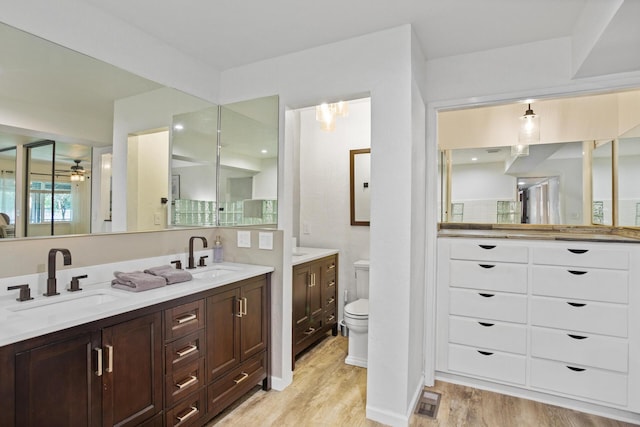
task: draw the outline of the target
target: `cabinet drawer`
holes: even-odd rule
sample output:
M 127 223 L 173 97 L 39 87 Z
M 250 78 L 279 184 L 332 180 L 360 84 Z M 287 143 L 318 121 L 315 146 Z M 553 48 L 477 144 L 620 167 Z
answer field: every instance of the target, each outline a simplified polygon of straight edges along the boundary
M 205 323 L 204 300 L 196 301 L 165 310 L 165 339 L 169 341 L 188 334 L 204 327 Z
M 534 387 L 580 397 L 621 405 L 625 405 L 627 401 L 627 376 L 624 374 L 592 368 L 584 368 L 564 363 L 534 358 L 531 361 L 531 385 Z
M 606 302 L 623 303 L 628 302 L 628 272 L 621 270 L 596 269 L 568 267 L 553 267 L 533 266 L 532 271 L 532 291 L 534 295 L 553 296 L 567 298 L 573 298 Z
M 586 332 L 623 337 L 627 337 L 628 330 L 627 306 L 614 304 L 541 297 L 531 297 L 531 324 L 537 326 L 543 326 L 572 331 Z
M 569 246 L 561 247 L 538 247 L 533 249 L 533 263 L 537 264 L 558 265 L 574 267 L 609 268 L 610 269 L 628 269 L 629 265 L 629 253 L 625 251 L 607 250 L 601 248 L 597 248 L 577 242 Z
M 579 334 L 568 332 L 533 327 L 532 332 L 532 356 L 581 365 L 623 372 L 628 372 L 628 346 L 627 341 L 617 338 L 595 335 Z
M 172 408 L 166 411 L 165 424 L 166 427 L 185 427 L 193 425 L 197 425 L 206 412 L 206 397 L 205 390 L 204 388 L 197 392 L 192 394 Z
M 526 354 L 527 338 L 527 334 L 525 326 L 512 324 L 496 322 L 490 322 L 452 316 L 449 319 L 449 342 L 469 346 L 502 351 L 521 354 Z
M 337 271 L 337 260 L 336 256 L 332 256 L 325 258 L 323 261 L 322 266 L 324 273 L 328 275 L 333 274 Z
M 524 384 L 526 375 L 526 358 L 523 356 L 506 353 L 488 351 L 471 347 L 449 344 L 448 366 L 449 370 L 473 375 L 491 380 L 495 380 L 518 384 Z
M 325 313 L 324 326 L 330 326 L 336 323 L 337 323 L 337 319 L 335 307 L 331 307 L 327 309 Z
M 228 374 L 217 380 L 208 387 L 208 405 L 209 415 L 215 415 L 222 411 L 224 408 L 241 396 L 266 377 L 266 354 L 264 352 L 248 360 Z
M 312 319 L 312 321 L 308 323 L 297 326 L 294 331 L 295 344 L 298 344 L 309 339 L 315 339 L 321 331 L 323 324 L 324 316 L 319 317 L 321 318 L 316 319 Z
M 180 369 L 173 370 L 172 373 L 165 376 L 165 398 L 166 406 L 170 407 L 188 395 L 205 385 L 206 372 L 204 366 L 204 358 L 201 358 L 189 364 Z
M 503 293 L 480 291 L 474 291 L 463 289 L 450 289 L 450 314 L 476 318 L 498 320 L 520 323 L 525 323 L 527 319 L 527 299 L 526 295 L 509 294 Z
M 332 293 L 327 294 L 329 295 L 325 295 L 325 307 L 330 307 L 328 306 L 336 305 L 336 298 L 335 291 Z
M 511 262 L 516 263 L 528 263 L 528 248 L 525 246 L 511 245 L 507 245 L 501 242 L 497 243 L 494 241 L 476 241 L 472 242 L 466 241 L 457 241 L 451 243 L 450 254 L 450 258 L 455 259 L 479 261 Z
M 527 293 L 527 266 L 522 264 L 516 264 L 489 262 L 450 261 L 450 286 L 455 287 L 522 293 Z
M 201 330 L 165 345 L 165 373 L 170 375 L 173 370 L 178 369 L 197 360 L 204 355 L 206 347 L 204 330 Z

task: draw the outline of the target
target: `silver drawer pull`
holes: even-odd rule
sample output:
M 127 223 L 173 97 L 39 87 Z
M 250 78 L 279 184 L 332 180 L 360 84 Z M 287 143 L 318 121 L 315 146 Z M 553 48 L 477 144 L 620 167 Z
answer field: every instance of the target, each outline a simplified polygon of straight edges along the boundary
M 182 357 L 192 353 L 198 350 L 198 346 L 196 345 L 190 345 L 182 349 L 176 351 L 176 354 L 180 357 Z
M 587 305 L 586 303 L 581 303 L 567 302 L 567 304 L 573 307 L 577 307 L 578 308 L 583 307 Z
M 493 245 L 479 245 L 479 247 L 486 250 L 490 250 L 495 248 L 497 246 Z
M 183 415 L 176 415 L 176 419 L 180 422 L 182 422 L 195 415 L 199 412 L 198 408 L 194 406 L 191 406 L 188 412 Z
M 113 346 L 109 345 L 105 345 L 106 348 L 108 352 L 107 357 L 107 367 L 105 370 L 105 372 L 109 373 L 113 372 L 113 363 L 114 351 Z
M 179 324 L 181 324 L 197 319 L 197 315 L 195 314 L 188 314 L 183 316 L 182 316 L 175 319 L 175 321 Z
M 237 384 L 245 380 L 249 377 L 249 374 L 244 372 L 242 372 L 241 375 L 241 377 L 237 379 L 234 379 L 234 383 Z
M 306 335 L 309 335 L 315 332 L 315 328 L 311 327 L 308 330 L 304 331 L 305 336 Z
M 495 325 L 493 323 L 479 322 L 478 322 L 481 326 L 486 327 L 491 327 Z
M 103 366 L 102 349 L 98 347 L 99 348 L 94 348 L 94 352 L 95 350 L 97 354 L 97 369 L 94 373 L 98 376 L 102 376 L 103 374 Z
M 331 315 L 327 320 L 327 322 L 331 322 L 335 320 L 335 315 Z
M 490 352 L 478 350 L 476 351 L 482 355 L 486 356 L 490 356 L 494 354 L 493 352 Z
M 336 300 L 334 299 L 336 298 L 332 297 L 327 300 L 327 304 L 330 304 L 334 302 Z
M 191 375 L 190 377 L 186 379 L 181 382 L 175 384 L 175 385 L 178 389 L 182 389 L 197 382 L 198 380 L 199 379 L 195 376 Z
M 585 368 L 581 368 L 569 366 L 565 366 L 569 369 L 576 372 L 582 372 L 586 370 Z
M 567 270 L 570 274 L 575 275 L 583 275 L 587 273 L 587 271 L 570 270 Z
M 331 264 L 329 267 L 329 269 L 334 269 L 335 268 L 335 264 Z
M 584 249 L 566 249 L 570 252 L 574 254 L 583 254 L 588 252 L 588 250 Z
M 495 267 L 497 265 L 485 264 L 479 264 L 479 266 L 485 269 L 490 269 Z
M 495 296 L 495 294 L 482 293 L 478 293 L 481 297 L 488 298 Z
M 571 334 L 566 334 L 571 338 L 577 340 L 582 340 L 588 338 L 587 336 L 583 336 Z
M 330 287 L 334 286 L 336 282 L 335 281 L 334 279 L 333 281 L 331 281 L 328 285 L 328 287 Z

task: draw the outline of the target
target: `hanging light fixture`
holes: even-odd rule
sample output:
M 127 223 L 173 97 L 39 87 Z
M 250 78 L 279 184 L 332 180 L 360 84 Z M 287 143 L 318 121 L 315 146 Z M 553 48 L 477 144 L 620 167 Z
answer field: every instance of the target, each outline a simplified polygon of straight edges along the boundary
M 531 108 L 531 104 L 528 104 L 528 107 L 524 115 L 520 117 L 521 122 L 520 125 L 518 137 L 518 144 L 511 147 L 511 156 L 527 156 L 529 153 L 529 145 L 539 143 L 540 141 L 540 120 L 539 116 L 535 114 Z
M 321 129 L 325 131 L 331 131 L 335 130 L 336 116 L 344 117 L 348 116 L 349 107 L 347 101 L 342 101 L 335 103 L 324 103 L 316 106 L 316 120 L 321 123 Z

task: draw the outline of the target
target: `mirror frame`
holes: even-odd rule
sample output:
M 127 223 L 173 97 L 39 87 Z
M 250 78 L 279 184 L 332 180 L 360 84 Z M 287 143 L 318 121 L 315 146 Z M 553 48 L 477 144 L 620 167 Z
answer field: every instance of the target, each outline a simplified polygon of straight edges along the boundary
M 350 222 L 352 226 L 370 226 L 370 220 L 364 221 L 356 219 L 356 212 L 364 207 L 356 206 L 355 189 L 357 172 L 356 169 L 356 156 L 366 154 L 370 154 L 370 147 L 365 149 L 360 149 L 350 150 Z M 369 181 L 364 182 L 364 187 L 369 188 Z

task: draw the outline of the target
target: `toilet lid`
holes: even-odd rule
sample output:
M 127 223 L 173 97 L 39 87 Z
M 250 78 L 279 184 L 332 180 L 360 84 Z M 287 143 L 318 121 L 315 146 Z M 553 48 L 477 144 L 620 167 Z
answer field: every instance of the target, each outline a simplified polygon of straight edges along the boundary
M 350 303 L 349 303 L 344 307 L 345 313 L 354 316 L 368 316 L 369 312 L 369 303 L 368 299 L 359 299 Z

